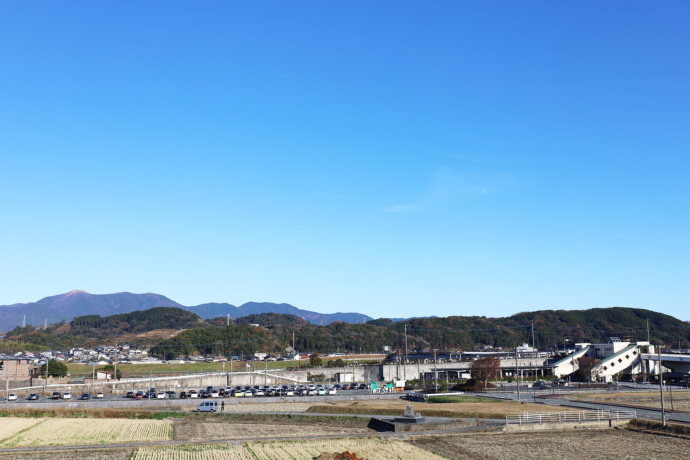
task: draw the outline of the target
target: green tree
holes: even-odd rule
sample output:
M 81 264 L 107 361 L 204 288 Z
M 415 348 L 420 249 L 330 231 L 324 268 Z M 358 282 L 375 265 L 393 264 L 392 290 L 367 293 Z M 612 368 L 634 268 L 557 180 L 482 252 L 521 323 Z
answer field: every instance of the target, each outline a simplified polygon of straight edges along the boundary
M 61 378 L 66 376 L 68 372 L 68 368 L 63 362 L 54 360 L 50 360 L 48 363 L 48 372 L 49 376 Z M 43 378 L 46 378 L 46 366 L 45 364 L 41 366 L 40 371 Z
M 318 352 L 313 352 L 310 358 L 310 365 L 313 367 L 317 367 L 322 366 L 322 359 L 319 355 Z

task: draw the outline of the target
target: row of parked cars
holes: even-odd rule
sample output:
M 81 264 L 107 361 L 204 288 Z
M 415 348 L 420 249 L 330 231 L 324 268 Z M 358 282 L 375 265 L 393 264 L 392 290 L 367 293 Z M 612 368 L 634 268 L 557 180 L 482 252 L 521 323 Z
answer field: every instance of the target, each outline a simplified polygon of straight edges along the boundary
M 147 391 L 128 391 L 125 397 L 135 399 L 175 399 L 200 398 L 255 397 L 294 396 L 315 396 L 336 395 L 339 390 L 360 389 L 368 389 L 368 383 L 354 384 L 317 385 L 313 384 L 288 385 L 240 386 L 215 388 L 211 386 L 197 390 L 181 391 L 179 394 L 171 390 L 159 390 L 152 388 Z
M 70 390 L 62 392 L 57 391 L 53 392 L 51 396 L 47 396 L 46 399 L 59 400 L 61 399 L 66 400 L 70 400 L 74 398 Z M 93 396 L 88 393 L 84 393 L 77 399 L 84 400 L 88 400 L 92 398 L 104 398 L 104 393 L 100 391 Z M 32 393 L 25 399 L 30 400 L 39 400 L 40 398 L 39 393 Z M 15 393 L 10 393 L 7 398 L 8 401 L 14 401 L 18 400 L 18 395 Z
M 172 390 L 159 390 L 154 387 L 146 391 L 128 391 L 124 397 L 134 399 L 171 399 L 237 397 L 262 397 L 285 396 L 315 396 L 336 395 L 339 390 L 362 389 L 368 389 L 370 384 L 362 383 L 344 383 L 346 384 L 324 385 L 307 384 L 274 386 L 265 385 L 225 387 L 216 389 L 211 386 L 197 390 L 182 391 L 178 393 Z M 45 399 L 61 400 L 70 400 L 75 398 L 70 391 L 60 392 L 56 391 Z M 104 393 L 100 391 L 95 394 L 84 393 L 77 399 L 82 400 L 99 399 L 104 398 Z M 27 400 L 39 400 L 39 393 L 31 393 Z M 9 401 L 18 400 L 17 393 L 10 393 L 8 397 Z

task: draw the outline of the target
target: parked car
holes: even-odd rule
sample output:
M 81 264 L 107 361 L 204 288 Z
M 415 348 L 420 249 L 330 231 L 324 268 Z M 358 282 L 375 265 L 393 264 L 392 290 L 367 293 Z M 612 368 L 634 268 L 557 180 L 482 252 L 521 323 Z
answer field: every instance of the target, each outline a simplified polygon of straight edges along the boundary
M 166 392 L 162 391 L 160 391 L 156 393 L 156 398 L 159 399 L 165 399 L 167 395 L 166 396 Z
M 72 399 L 72 396 L 71 391 L 65 391 L 63 394 L 63 399 Z
M 325 388 L 323 387 L 317 387 L 317 394 L 320 396 L 325 396 L 327 393 Z
M 190 390 L 187 394 L 189 398 L 198 398 L 199 396 L 198 392 L 195 390 Z
M 144 397 L 144 393 L 142 391 L 138 391 L 135 396 L 135 399 L 143 399 Z
M 135 394 L 133 391 L 128 391 L 126 394 L 126 398 L 134 398 Z
M 335 387 L 330 387 L 332 388 L 328 388 L 327 393 L 329 395 L 336 395 L 337 393 L 337 391 Z
M 218 398 L 219 396 L 219 391 L 214 389 L 212 389 L 208 391 L 209 397 L 214 398 Z
M 16 401 L 18 398 L 16 393 L 10 393 L 7 399 L 9 400 L 7 401 Z
M 39 395 L 36 393 L 31 393 L 29 397 L 27 398 L 30 400 L 37 400 L 39 399 Z
M 88 393 L 83 393 L 80 398 L 80 400 L 90 400 L 90 394 Z
M 167 398 L 170 399 L 175 399 L 176 397 L 176 392 L 171 390 L 172 391 L 167 391 Z
M 61 399 L 61 393 L 56 391 L 52 393 L 52 399 Z
M 181 391 L 179 396 L 181 400 L 182 399 L 186 399 L 187 397 L 187 392 L 185 391 Z
M 96 398 L 102 399 L 103 397 L 104 399 L 104 393 L 101 391 L 100 391 L 96 394 Z

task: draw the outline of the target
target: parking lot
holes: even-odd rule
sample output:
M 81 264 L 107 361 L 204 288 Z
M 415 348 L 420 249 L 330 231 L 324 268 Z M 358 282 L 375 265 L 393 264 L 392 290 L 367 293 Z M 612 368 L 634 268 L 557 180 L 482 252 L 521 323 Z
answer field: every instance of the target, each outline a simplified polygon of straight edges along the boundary
M 140 401 L 145 400 L 149 402 L 158 401 L 163 402 L 182 399 L 191 401 L 199 399 L 233 399 L 244 398 L 254 400 L 264 398 L 322 397 L 350 395 L 366 395 L 372 393 L 367 384 L 357 384 L 357 389 L 343 389 L 340 384 L 330 385 L 309 384 L 291 385 L 269 385 L 237 386 L 176 389 L 160 388 L 135 388 L 118 390 L 117 394 L 104 393 L 99 391 L 92 393 L 74 393 L 70 391 L 54 391 L 50 390 L 21 395 L 13 393 L 3 403 L 14 405 L 29 405 L 39 403 L 48 403 L 61 404 L 77 402 L 85 403 L 107 401 Z

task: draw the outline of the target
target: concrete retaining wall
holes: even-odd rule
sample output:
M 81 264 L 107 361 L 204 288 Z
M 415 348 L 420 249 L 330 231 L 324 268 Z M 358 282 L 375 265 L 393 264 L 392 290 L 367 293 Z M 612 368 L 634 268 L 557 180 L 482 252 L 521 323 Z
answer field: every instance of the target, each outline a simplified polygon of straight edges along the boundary
M 556 422 L 546 423 L 540 423 L 509 424 L 504 426 L 504 431 L 508 432 L 519 431 L 559 430 L 574 429 L 604 429 L 626 425 L 629 421 L 628 419 L 620 420 L 613 419 L 611 420 L 597 420 L 582 422 L 566 422 L 560 423 Z

